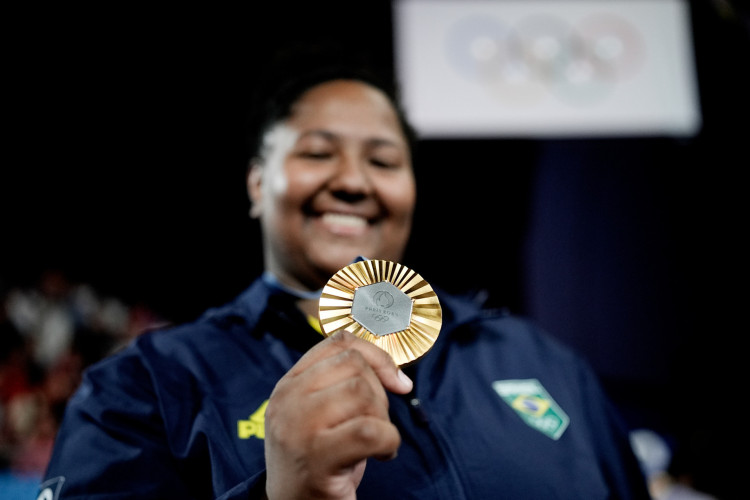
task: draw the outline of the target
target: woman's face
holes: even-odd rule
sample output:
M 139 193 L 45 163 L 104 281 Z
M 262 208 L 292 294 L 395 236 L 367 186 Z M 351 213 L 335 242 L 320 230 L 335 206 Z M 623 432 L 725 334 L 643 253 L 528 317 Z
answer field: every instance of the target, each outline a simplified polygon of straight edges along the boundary
M 293 107 L 291 116 L 270 129 L 264 139 L 263 159 L 251 168 L 248 178 L 248 187 L 253 206 L 252 213 L 261 220 L 266 268 L 287 284 L 308 289 L 319 289 L 336 271 L 352 262 L 357 256 L 398 261 L 402 256 L 409 236 L 416 195 L 415 183 L 408 146 L 396 114 L 388 98 L 377 89 L 361 82 L 350 80 L 336 80 L 317 85 L 303 94 Z

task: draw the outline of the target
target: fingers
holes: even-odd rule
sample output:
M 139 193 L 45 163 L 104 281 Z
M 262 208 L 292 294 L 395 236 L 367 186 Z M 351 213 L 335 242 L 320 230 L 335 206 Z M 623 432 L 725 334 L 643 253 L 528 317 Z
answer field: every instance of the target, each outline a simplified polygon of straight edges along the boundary
M 361 339 L 346 331 L 340 331 L 335 333 L 329 338 L 313 347 L 290 371 L 290 375 L 295 376 L 301 374 L 310 367 L 325 358 L 332 356 L 332 352 L 345 353 L 353 359 L 360 355 L 375 374 L 380 382 L 386 389 L 399 394 L 405 394 L 411 391 L 413 383 L 395 364 L 389 354 L 375 345 Z
M 353 466 L 364 457 L 371 456 L 383 460 L 395 458 L 401 439 L 398 430 L 392 423 L 373 417 L 364 416 L 347 420 L 341 424 L 318 434 L 314 444 L 314 448 L 321 451 L 320 458 L 327 462 L 323 466 L 329 470 L 338 470 Z M 331 454 L 330 450 L 338 450 Z
M 347 419 L 360 415 L 371 415 L 388 421 L 388 401 L 385 391 L 372 371 L 366 370 L 349 375 L 345 375 L 347 368 L 341 371 L 343 378 L 335 381 L 336 375 L 327 373 L 322 378 L 334 378 L 333 382 L 311 392 L 307 402 L 309 414 L 326 422 L 329 427 L 334 426 Z M 323 368 L 325 364 L 321 363 L 318 367 Z
M 375 346 L 346 333 L 345 335 L 337 334 L 314 347 L 281 379 L 274 390 L 266 411 L 266 422 L 286 423 L 287 429 L 282 432 L 289 437 L 291 429 L 303 428 L 312 433 L 338 425 L 344 421 L 359 416 L 370 416 L 389 421 L 388 400 L 381 377 L 395 379 L 403 384 L 402 390 L 411 389 L 411 381 L 401 382 L 397 373 L 399 371 L 388 354 Z

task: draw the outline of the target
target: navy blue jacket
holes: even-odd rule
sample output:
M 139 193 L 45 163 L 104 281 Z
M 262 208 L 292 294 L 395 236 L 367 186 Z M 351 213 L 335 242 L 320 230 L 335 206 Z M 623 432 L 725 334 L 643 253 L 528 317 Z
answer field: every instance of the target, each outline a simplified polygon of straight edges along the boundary
M 522 319 L 482 309 L 470 301 L 437 291 L 444 311 L 444 325 L 434 348 L 406 372 L 416 381 L 412 395 L 389 395 L 391 418 L 400 430 L 403 441 L 396 459 L 385 462 L 370 460 L 358 492 L 358 499 L 551 499 L 648 498 L 643 477 L 630 448 L 627 433 L 585 362 Z M 210 311 L 192 323 L 141 335 L 131 345 L 87 370 L 80 388 L 69 402 L 44 482 L 45 498 L 169 499 L 208 498 L 262 498 L 265 471 L 263 419 L 265 404 L 276 382 L 322 336 L 309 326 L 288 297 L 271 291 L 260 279 L 230 304 Z

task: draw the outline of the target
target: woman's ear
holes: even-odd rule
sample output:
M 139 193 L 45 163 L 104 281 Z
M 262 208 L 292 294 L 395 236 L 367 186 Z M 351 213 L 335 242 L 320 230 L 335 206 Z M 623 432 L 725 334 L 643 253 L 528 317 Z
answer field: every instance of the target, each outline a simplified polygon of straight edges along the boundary
M 250 214 L 250 218 L 259 218 L 262 211 L 262 191 L 261 187 L 262 183 L 262 173 L 263 169 L 258 160 L 252 160 L 248 169 L 247 180 L 247 189 L 249 198 L 251 203 Z

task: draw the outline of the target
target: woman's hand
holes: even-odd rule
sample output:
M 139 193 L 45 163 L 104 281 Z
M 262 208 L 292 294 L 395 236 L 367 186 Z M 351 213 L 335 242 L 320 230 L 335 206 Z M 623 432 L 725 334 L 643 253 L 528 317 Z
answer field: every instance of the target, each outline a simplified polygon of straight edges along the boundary
M 322 341 L 305 354 L 277 384 L 269 400 L 265 418 L 265 452 L 267 468 L 266 492 L 270 500 L 304 499 L 354 499 L 365 468 L 367 457 L 389 459 L 395 457 L 401 440 L 399 432 L 389 419 L 386 389 L 403 395 L 411 390 L 413 384 L 394 363 L 391 357 L 383 350 L 342 330 Z

